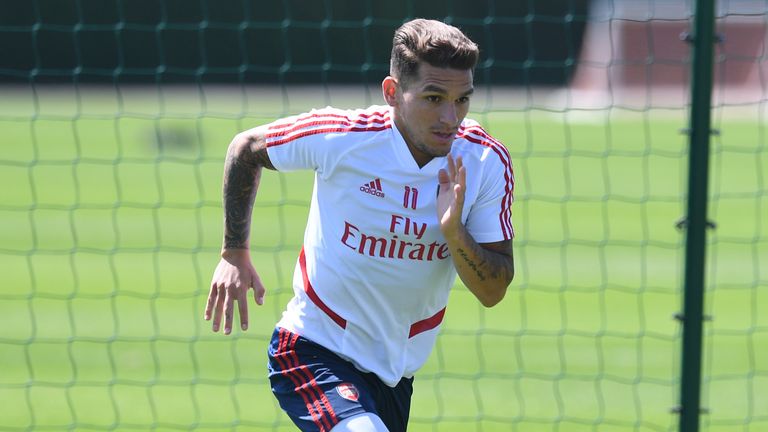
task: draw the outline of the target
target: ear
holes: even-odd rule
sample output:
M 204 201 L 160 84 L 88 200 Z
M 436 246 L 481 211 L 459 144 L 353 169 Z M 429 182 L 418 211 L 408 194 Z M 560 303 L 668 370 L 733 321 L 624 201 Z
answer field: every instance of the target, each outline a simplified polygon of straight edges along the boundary
M 382 83 L 382 91 L 384 99 L 389 106 L 397 106 L 397 94 L 399 87 L 397 79 L 391 76 L 387 76 Z

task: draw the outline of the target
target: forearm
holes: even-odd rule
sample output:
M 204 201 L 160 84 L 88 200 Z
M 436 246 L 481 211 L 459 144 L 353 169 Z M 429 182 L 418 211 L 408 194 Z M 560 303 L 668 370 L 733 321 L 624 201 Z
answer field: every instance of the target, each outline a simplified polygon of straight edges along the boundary
M 478 299 L 484 306 L 489 307 L 493 306 L 502 300 L 514 276 L 514 262 L 511 250 L 511 242 L 507 241 L 482 245 L 476 242 L 463 225 L 458 227 L 452 235 L 446 237 L 448 244 L 458 275 L 467 287 Z
M 224 170 L 223 185 L 224 233 L 222 252 L 233 249 L 248 249 L 253 205 L 261 177 L 262 165 L 253 155 L 251 146 L 252 142 L 247 136 L 238 135 L 232 142 L 228 148 Z

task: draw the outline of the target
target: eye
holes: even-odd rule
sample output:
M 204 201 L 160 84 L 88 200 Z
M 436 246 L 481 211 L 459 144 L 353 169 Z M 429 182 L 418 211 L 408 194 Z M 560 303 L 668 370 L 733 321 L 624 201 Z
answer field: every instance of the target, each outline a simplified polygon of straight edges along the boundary
M 442 97 L 437 95 L 429 95 L 424 98 L 429 102 L 434 103 L 438 103 L 442 101 Z
M 460 104 L 464 104 L 469 103 L 470 99 L 468 96 L 465 96 L 458 99 L 457 100 L 458 103 Z

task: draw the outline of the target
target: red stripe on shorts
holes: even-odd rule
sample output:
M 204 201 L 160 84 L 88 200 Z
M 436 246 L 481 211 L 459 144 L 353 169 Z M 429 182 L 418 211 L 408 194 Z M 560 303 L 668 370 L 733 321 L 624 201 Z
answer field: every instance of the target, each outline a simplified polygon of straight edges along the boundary
M 279 329 L 279 342 L 277 351 L 274 356 L 275 360 L 280 364 L 282 375 L 288 377 L 295 386 L 294 391 L 301 396 L 313 421 L 318 427 L 321 432 L 326 432 L 325 426 L 321 421 L 321 417 L 320 413 L 316 412 L 313 404 L 310 400 L 306 390 L 302 385 L 301 381 L 294 374 L 295 369 L 289 366 L 289 354 L 287 351 L 287 346 L 291 333 L 283 328 Z
M 290 339 L 289 351 L 299 372 L 301 372 L 307 380 L 304 384 L 312 396 L 314 405 L 320 414 L 323 421 L 329 424 L 329 430 L 339 422 L 334 410 L 327 397 L 318 384 L 313 374 L 305 365 L 301 364 L 294 348 L 296 342 L 299 336 L 295 333 Z M 324 408 L 330 418 L 326 418 L 323 414 L 323 408 Z

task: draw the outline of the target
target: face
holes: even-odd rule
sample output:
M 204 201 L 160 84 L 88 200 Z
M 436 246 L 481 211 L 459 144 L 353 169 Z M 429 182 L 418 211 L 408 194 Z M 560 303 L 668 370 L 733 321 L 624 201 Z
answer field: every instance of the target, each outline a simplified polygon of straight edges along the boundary
M 384 99 L 394 108 L 395 123 L 405 140 L 416 162 L 422 167 L 433 158 L 445 156 L 450 152 L 453 141 L 460 125 L 469 110 L 470 95 L 473 91 L 473 76 L 471 70 L 464 70 L 435 67 L 425 63 L 420 63 L 418 76 L 409 79 L 407 83 L 401 83 L 391 76 L 383 81 Z

